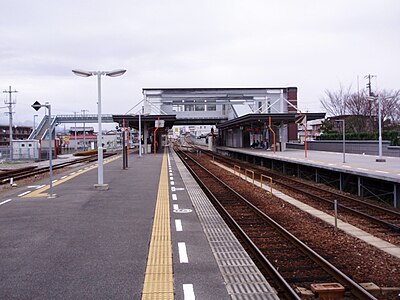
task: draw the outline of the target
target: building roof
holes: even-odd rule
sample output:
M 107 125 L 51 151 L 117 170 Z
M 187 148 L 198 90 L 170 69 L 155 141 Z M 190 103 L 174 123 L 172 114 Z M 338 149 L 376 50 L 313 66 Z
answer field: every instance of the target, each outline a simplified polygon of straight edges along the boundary
M 164 127 L 166 127 L 171 128 L 176 120 L 176 116 L 174 115 L 140 115 L 141 119 L 142 127 L 144 123 L 147 123 L 150 128 L 155 127 L 155 121 L 159 120 L 163 120 L 164 122 Z M 124 125 L 123 124 L 123 120 L 125 120 L 125 126 L 127 127 L 134 128 L 138 128 L 139 126 L 139 115 L 113 115 L 113 121 L 119 123 L 120 126 Z
M 269 122 L 269 118 L 271 118 L 271 122 L 275 125 L 281 124 L 282 122 L 287 124 L 290 123 L 295 123 L 296 119 L 301 115 L 292 113 L 274 113 L 272 114 L 248 114 L 222 123 L 216 126 L 219 129 L 227 129 L 239 126 L 253 125 L 257 126 L 258 125 L 262 125 Z M 307 120 L 312 120 L 322 118 L 324 119 L 325 113 L 303 113 L 302 115 L 307 115 Z

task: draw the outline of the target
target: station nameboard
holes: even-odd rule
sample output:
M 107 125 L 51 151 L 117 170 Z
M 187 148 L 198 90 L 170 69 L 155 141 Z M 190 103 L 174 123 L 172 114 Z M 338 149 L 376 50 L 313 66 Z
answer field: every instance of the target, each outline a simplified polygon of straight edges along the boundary
M 164 125 L 165 121 L 163 120 L 155 120 L 155 127 L 164 127 Z

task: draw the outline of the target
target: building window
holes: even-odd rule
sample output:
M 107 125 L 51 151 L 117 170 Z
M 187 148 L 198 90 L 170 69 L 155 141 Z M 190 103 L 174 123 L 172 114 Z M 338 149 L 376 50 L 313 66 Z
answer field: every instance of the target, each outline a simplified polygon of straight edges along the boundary
M 205 105 L 203 104 L 196 104 L 195 106 L 195 110 L 198 111 L 204 111 L 205 109 Z
M 186 104 L 185 107 L 185 111 L 194 111 L 195 109 L 194 105 L 192 104 Z
M 207 111 L 216 111 L 216 105 L 214 104 L 208 104 L 207 107 Z

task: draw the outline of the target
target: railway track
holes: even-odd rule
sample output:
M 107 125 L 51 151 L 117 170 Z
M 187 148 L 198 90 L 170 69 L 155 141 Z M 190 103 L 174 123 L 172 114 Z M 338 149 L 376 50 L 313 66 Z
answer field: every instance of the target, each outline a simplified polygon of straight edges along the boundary
M 192 144 L 191 146 L 205 154 L 229 166 L 238 165 L 243 169 L 249 169 L 253 171 L 256 177 L 260 178 L 261 174 L 268 176 L 273 177 L 274 185 L 278 186 L 282 186 L 287 189 L 313 200 L 320 204 L 322 203 L 325 205 L 325 209 L 333 214 L 334 202 L 336 200 L 338 204 L 338 210 L 341 212 L 347 212 L 359 218 L 367 220 L 368 223 L 372 223 L 386 230 L 393 232 L 397 235 L 400 231 L 400 210 L 393 208 L 380 206 L 376 204 L 366 201 L 359 197 L 349 195 L 323 187 L 318 186 L 313 183 L 309 183 L 305 181 L 278 173 L 265 168 L 252 165 L 236 160 L 199 148 Z
M 41 167 L 39 168 L 35 166 L 26 167 L 12 170 L 7 170 L 0 173 L 0 185 L 10 184 L 11 178 L 15 183 L 15 181 L 24 179 L 32 177 L 49 172 L 49 167 Z M 81 163 L 88 163 L 93 162 L 97 160 L 97 155 L 91 155 L 74 160 L 59 164 L 53 165 L 52 169 L 55 170 L 61 169 L 70 166 Z M 104 153 L 104 157 L 108 157 L 116 154 L 114 153 Z
M 294 291 L 294 287 L 308 287 L 315 282 L 338 282 L 345 287 L 347 297 L 362 299 L 376 299 L 342 272 L 280 225 L 220 179 L 193 159 L 190 155 L 186 155 L 181 151 L 175 150 L 186 166 L 206 192 L 215 205 L 238 234 L 262 267 L 273 281 L 279 293 L 288 299 L 297 299 L 297 295 Z

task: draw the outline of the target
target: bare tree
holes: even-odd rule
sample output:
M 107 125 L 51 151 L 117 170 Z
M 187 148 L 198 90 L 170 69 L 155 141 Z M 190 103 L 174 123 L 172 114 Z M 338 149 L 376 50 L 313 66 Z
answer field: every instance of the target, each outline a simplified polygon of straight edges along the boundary
M 400 125 L 400 111 L 399 107 L 400 103 L 400 90 L 395 91 L 393 90 L 389 91 L 385 90 L 383 90 L 378 93 L 382 100 L 382 119 L 383 121 L 391 124 L 392 125 Z
M 326 90 L 325 95 L 320 101 L 329 116 L 346 116 L 346 127 L 352 132 L 359 132 L 373 130 L 377 130 L 378 101 L 371 100 L 366 90 L 356 93 L 351 93 L 351 86 L 344 88 L 341 83 L 338 91 L 332 91 Z M 382 98 L 382 107 L 381 116 L 385 126 L 389 126 L 395 128 L 400 126 L 400 90 L 394 91 L 381 90 L 375 93 L 377 95 Z
M 338 91 L 335 91 L 325 90 L 325 96 L 320 99 L 320 101 L 325 110 L 327 111 L 328 115 L 334 116 L 341 115 L 345 115 L 347 111 L 346 106 L 347 102 L 349 101 L 348 99 L 350 95 L 351 85 L 350 86 L 346 88 L 340 83 Z

